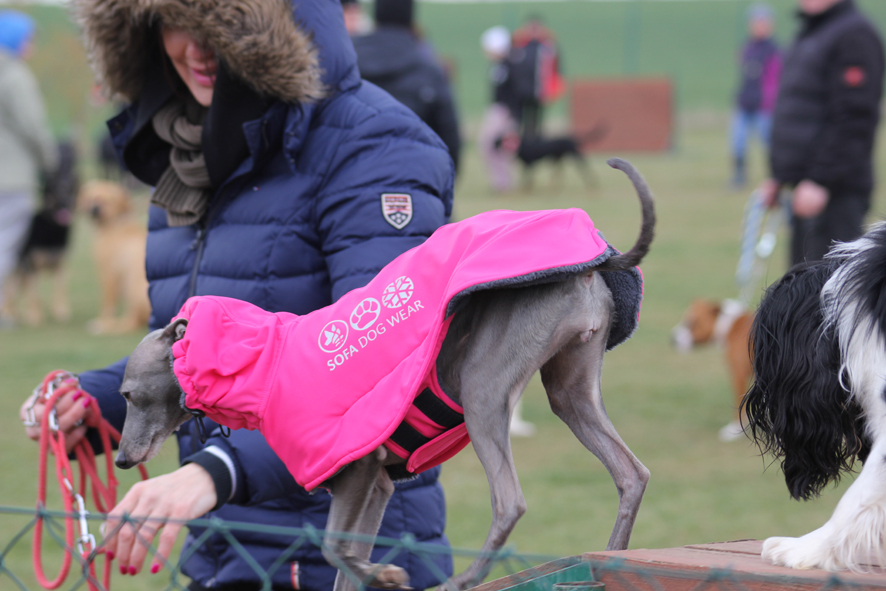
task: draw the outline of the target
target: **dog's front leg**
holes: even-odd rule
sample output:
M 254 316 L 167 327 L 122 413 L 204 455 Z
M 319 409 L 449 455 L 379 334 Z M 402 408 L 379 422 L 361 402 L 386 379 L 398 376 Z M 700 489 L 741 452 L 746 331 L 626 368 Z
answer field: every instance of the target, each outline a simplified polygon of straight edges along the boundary
M 605 330 L 592 335 L 590 341 L 586 343 L 578 339 L 567 345 L 542 367 L 541 375 L 552 409 L 568 426 L 585 447 L 601 460 L 614 480 L 619 496 L 619 506 L 617 518 L 606 550 L 619 550 L 627 548 L 632 530 L 649 477 L 649 471 L 633 454 L 617 433 L 606 412 L 602 399 L 600 381 L 605 344 Z
M 871 564 L 886 564 L 886 543 L 883 538 L 886 527 L 886 441 L 879 441 L 874 444 L 859 476 L 842 497 L 829 520 L 820 528 L 800 537 L 771 537 L 764 542 L 762 553 L 764 559 L 775 564 L 800 569 L 819 568 L 831 571 L 849 569 L 862 572 L 869 569 Z
M 66 262 L 61 262 L 54 271 L 53 286 L 52 311 L 54 319 L 58 322 L 63 323 L 70 321 L 71 317 L 71 308 L 68 293 L 69 274 L 68 267 Z
M 88 325 L 89 332 L 93 334 L 106 334 L 112 331 L 114 326 L 115 321 L 114 317 L 119 296 L 119 291 L 120 287 L 114 276 L 112 270 L 104 268 L 100 263 L 97 270 L 101 294 L 98 316 L 90 321 Z M 104 261 L 107 257 L 99 253 L 98 249 L 96 249 L 96 262 Z
M 335 584 L 334 591 L 355 591 L 360 584 L 383 589 L 408 589 L 409 576 L 402 568 L 392 565 L 373 564 L 369 561 L 373 543 L 370 539 L 377 534 L 387 502 L 393 493 L 394 486 L 383 465 L 387 452 L 383 447 L 349 465 L 329 481 L 332 499 L 324 544 L 323 553 L 328 562 L 339 569 Z M 361 539 L 345 536 L 349 535 L 358 535 Z

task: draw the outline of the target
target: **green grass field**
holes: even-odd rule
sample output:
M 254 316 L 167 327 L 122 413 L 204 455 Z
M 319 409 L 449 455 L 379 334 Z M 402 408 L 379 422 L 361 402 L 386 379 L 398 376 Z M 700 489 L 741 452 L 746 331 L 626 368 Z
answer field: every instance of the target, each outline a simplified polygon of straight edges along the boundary
M 604 397 L 616 429 L 653 474 L 630 546 L 649 548 L 807 532 L 824 523 L 848 483 L 827 491 L 818 501 L 803 503 L 790 501 L 780 471 L 745 441 L 723 444 L 717 440 L 717 430 L 731 418 L 732 399 L 720 353 L 713 348 L 682 357 L 669 347 L 669 332 L 692 297 L 722 298 L 738 295 L 733 283 L 742 211 L 747 194 L 724 190 L 729 173 L 725 117 L 695 117 L 697 111 L 726 108 L 733 78 L 732 61 L 746 2 L 637 2 L 642 27 L 636 71 L 679 73 L 681 102 L 688 114 L 682 118 L 677 149 L 662 155 L 626 155 L 646 176 L 657 197 L 659 221 L 653 250 L 643 265 L 647 286 L 638 334 L 607 356 L 604 366 Z M 529 507 L 509 542 L 521 552 L 560 556 L 604 549 L 614 520 L 618 496 L 606 471 L 550 412 L 538 380 L 532 382 L 525 395 L 525 414 L 540 430 L 534 438 L 513 441 L 515 459 Z M 97 311 L 96 279 L 90 255 L 90 226 L 84 218 L 76 226 L 71 256 L 73 319 L 70 324 L 0 331 L 0 506 L 33 507 L 36 487 L 37 447 L 25 439 L 18 418 L 18 406 L 45 373 L 60 367 L 76 371 L 104 366 L 129 353 L 142 335 L 97 338 L 88 335 L 84 325 Z M 430 36 L 442 54 L 456 57 L 458 94 L 468 115 L 476 116 L 484 104 L 486 91 L 477 40 L 482 29 L 502 22 L 514 26 L 529 12 L 541 12 L 562 39 L 568 75 L 619 74 L 625 69 L 623 27 L 631 3 L 582 2 L 540 3 L 422 4 L 421 15 Z M 615 247 L 632 245 L 639 227 L 639 209 L 627 180 L 595 159 L 600 190 L 585 192 L 575 171 L 567 167 L 560 190 L 549 189 L 554 169 L 539 167 L 535 193 L 495 196 L 488 193 L 480 162 L 469 145 L 456 193 L 455 219 L 492 209 L 585 208 Z M 35 59 L 56 129 L 92 134 L 103 112 L 88 102 L 89 75 L 71 29 L 58 8 L 34 8 L 48 37 Z M 455 547 L 480 548 L 490 523 L 490 502 L 485 476 L 475 456 L 468 449 L 443 467 L 448 506 L 448 534 Z M 15 545 L 3 563 L 32 588 L 29 536 Z M 0 549 L 9 544 L 28 518 L 0 513 Z M 135 578 L 117 577 L 113 588 L 120 591 L 158 588 L 149 574 Z M 175 468 L 177 454 L 173 443 L 148 467 L 155 475 Z M 886 27 L 886 4 L 876 0 L 859 1 Z M 784 251 L 778 251 L 766 277 L 771 282 L 784 271 Z M 886 211 L 884 190 L 879 191 L 870 220 L 881 219 Z M 788 0 L 775 2 L 788 35 Z M 756 154 L 752 173 L 761 179 L 762 159 Z M 15 587 L 0 574 L 0 591 Z M 124 488 L 134 481 L 134 474 L 123 473 Z

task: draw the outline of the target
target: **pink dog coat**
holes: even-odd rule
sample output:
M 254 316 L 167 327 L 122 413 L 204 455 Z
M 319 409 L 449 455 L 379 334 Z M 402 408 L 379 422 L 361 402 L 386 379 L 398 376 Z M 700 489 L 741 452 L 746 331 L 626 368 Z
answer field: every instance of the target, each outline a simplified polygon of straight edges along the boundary
M 232 428 L 259 429 L 300 485 L 311 491 L 349 463 L 384 445 L 407 460 L 406 470 L 417 473 L 437 465 L 461 450 L 470 441 L 459 408 L 437 385 L 435 361 L 454 311 L 469 293 L 483 289 L 519 286 L 556 280 L 592 269 L 617 252 L 604 241 L 585 212 L 574 209 L 536 212 L 493 211 L 439 228 L 426 242 L 394 259 L 366 286 L 347 293 L 337 303 L 303 316 L 283 312 L 271 313 L 239 300 L 210 296 L 189 298 L 178 315 L 189 321 L 183 338 L 172 346 L 174 372 L 184 392 L 186 407 L 205 412 L 208 418 Z M 638 269 L 630 271 L 603 274 L 616 302 L 616 318 L 609 336 L 608 349 L 628 338 L 637 325 L 643 283 Z

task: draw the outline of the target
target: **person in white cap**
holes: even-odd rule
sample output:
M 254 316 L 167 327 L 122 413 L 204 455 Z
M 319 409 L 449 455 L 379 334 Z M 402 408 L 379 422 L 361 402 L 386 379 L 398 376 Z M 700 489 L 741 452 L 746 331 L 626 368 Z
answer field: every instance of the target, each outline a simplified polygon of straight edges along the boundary
M 511 90 L 508 56 L 511 48 L 511 35 L 507 28 L 499 25 L 485 31 L 481 36 L 481 45 L 485 55 L 491 65 L 489 74 L 492 85 L 492 103 L 487 110 L 481 124 L 478 141 L 492 190 L 496 192 L 508 192 L 514 188 L 514 163 L 511 153 L 497 148 L 503 137 L 517 133 L 518 126 L 513 109 L 518 108 Z

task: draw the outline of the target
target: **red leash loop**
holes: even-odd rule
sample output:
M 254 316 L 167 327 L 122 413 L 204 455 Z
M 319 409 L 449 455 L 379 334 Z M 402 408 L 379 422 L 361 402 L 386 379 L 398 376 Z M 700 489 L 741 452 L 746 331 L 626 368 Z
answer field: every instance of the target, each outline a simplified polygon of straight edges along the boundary
M 55 405 L 62 396 L 78 391 L 87 396 L 79 387 L 79 381 L 73 373 L 57 370 L 47 375 L 37 390 L 37 398 L 46 400 L 40 427 L 37 504 L 37 513 L 34 534 L 32 555 L 36 580 L 46 589 L 56 589 L 63 584 L 70 570 L 75 545 L 85 571 L 90 591 L 99 591 L 98 582 L 95 573 L 95 557 L 105 551 L 96 544 L 94 536 L 89 533 L 86 507 L 87 483 L 92 482 L 92 498 L 98 512 L 107 514 L 116 504 L 117 481 L 115 477 L 111 441 L 119 443 L 121 434 L 103 418 L 97 401 L 91 397 L 90 415 L 85 424 L 98 430 L 106 463 L 107 484 L 103 483 L 97 469 L 95 452 L 85 437 L 72 449 L 80 467 L 79 486 L 75 486 L 73 470 L 66 450 L 65 435 L 58 427 Z M 55 456 L 55 470 L 65 513 L 65 551 L 58 577 L 51 580 L 45 575 L 41 552 L 46 503 L 47 460 L 49 451 Z M 109 589 L 111 568 L 111 561 L 106 554 L 102 583 L 104 589 Z M 138 465 L 142 478 L 147 480 L 148 474 L 144 466 Z M 78 523 L 79 536 L 75 541 L 74 530 L 75 518 Z

